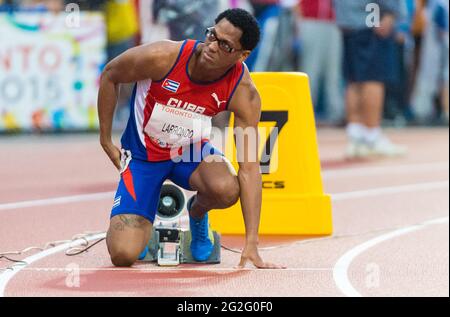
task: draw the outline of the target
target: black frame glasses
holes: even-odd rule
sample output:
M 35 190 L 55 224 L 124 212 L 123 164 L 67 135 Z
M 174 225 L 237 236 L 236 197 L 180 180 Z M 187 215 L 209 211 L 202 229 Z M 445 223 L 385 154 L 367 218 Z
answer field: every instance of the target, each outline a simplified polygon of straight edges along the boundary
M 210 27 L 211 28 L 207 28 L 205 32 L 205 36 L 207 41 L 212 42 L 217 41 L 220 49 L 227 53 L 231 53 L 239 51 L 241 51 L 244 49 L 237 49 L 233 47 L 225 40 L 220 39 L 218 38 L 214 28 Z

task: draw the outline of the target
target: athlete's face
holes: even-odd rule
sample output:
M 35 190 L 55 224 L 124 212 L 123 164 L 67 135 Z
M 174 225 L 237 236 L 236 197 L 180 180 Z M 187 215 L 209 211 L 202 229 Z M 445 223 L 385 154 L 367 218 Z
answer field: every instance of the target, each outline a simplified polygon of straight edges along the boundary
M 233 65 L 239 60 L 244 61 L 251 52 L 243 49 L 240 43 L 240 39 L 242 35 L 242 31 L 224 18 L 220 22 L 206 31 L 205 41 L 205 45 L 202 52 L 201 58 L 203 62 L 217 68 L 225 67 Z

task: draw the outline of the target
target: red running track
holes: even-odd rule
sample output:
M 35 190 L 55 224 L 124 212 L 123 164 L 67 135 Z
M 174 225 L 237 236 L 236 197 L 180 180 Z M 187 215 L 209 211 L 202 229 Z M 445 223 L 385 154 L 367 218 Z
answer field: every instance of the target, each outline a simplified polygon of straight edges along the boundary
M 0 270 L 0 296 L 279 296 L 449 296 L 449 195 L 448 191 L 449 155 L 449 129 L 407 129 L 388 132 L 392 139 L 409 147 L 409 154 L 404 158 L 358 161 L 345 161 L 342 156 L 345 145 L 345 136 L 342 130 L 319 130 L 319 144 L 326 192 L 333 195 L 334 236 L 329 238 L 261 237 L 262 252 L 264 259 L 288 265 L 287 270 L 234 270 L 240 255 L 223 249 L 221 265 L 185 265 L 175 268 L 161 268 L 151 264 L 138 264 L 130 269 L 112 268 L 104 241 L 86 253 L 73 257 L 65 256 L 64 250 L 50 249 L 43 251 L 32 250 L 13 258 L 27 259 L 28 265 L 16 265 L 13 270 Z M 43 246 L 50 241 L 71 239 L 75 234 L 86 232 L 104 232 L 107 228 L 117 177 L 116 172 L 103 153 L 94 135 L 82 136 L 30 136 L 4 137 L 0 139 L 0 154 L 2 158 L 0 194 L 0 252 L 25 249 L 31 246 Z M 239 249 L 243 244 L 243 237 L 224 236 L 223 245 Z M 0 258 L 0 268 L 6 268 L 12 264 Z

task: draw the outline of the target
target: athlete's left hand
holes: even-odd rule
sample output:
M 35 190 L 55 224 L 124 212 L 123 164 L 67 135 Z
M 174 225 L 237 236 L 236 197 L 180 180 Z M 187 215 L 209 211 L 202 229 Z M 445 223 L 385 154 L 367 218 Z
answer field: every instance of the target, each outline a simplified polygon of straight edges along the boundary
M 240 262 L 237 268 L 241 269 L 245 268 L 246 265 L 248 261 L 251 261 L 256 268 L 261 269 L 284 269 L 287 267 L 285 266 L 276 264 L 263 261 L 258 252 L 257 243 L 246 243 L 246 244 L 243 251 L 242 250 L 241 258 Z

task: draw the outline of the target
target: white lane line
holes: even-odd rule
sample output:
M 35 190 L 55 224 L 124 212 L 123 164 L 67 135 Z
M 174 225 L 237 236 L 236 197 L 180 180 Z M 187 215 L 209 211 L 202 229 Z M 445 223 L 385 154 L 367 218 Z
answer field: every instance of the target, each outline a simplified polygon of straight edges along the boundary
M 232 268 L 217 268 L 206 266 L 207 267 L 189 268 L 178 267 L 152 268 L 137 268 L 139 267 L 131 268 L 78 268 L 74 269 L 73 267 L 67 268 L 60 268 L 56 267 L 48 268 L 25 268 L 21 271 L 42 272 L 66 272 L 76 270 L 81 272 L 98 271 L 110 271 L 141 272 L 156 272 L 169 273 L 189 271 L 224 272 L 254 271 L 255 272 L 265 272 L 270 271 L 281 272 L 292 271 L 290 272 L 317 271 L 324 271 L 328 272 L 334 270 L 331 268 L 297 268 L 275 269 L 266 269 L 262 270 L 254 268 L 246 268 L 242 269 Z M 155 263 L 150 265 L 156 265 Z
M 347 296 L 354 297 L 362 297 L 362 295 L 354 288 L 349 279 L 348 274 L 348 270 L 354 259 L 362 253 L 375 246 L 383 242 L 400 236 L 409 233 L 423 229 L 431 225 L 444 224 L 449 222 L 449 217 L 435 219 L 416 225 L 399 229 L 394 231 L 377 237 L 355 247 L 346 252 L 336 263 L 333 269 L 333 278 L 339 290 Z
M 422 183 L 406 185 L 389 187 L 384 187 L 359 191 L 348 192 L 332 194 L 332 198 L 333 202 L 359 198 L 374 197 L 384 195 L 403 193 L 407 192 L 424 191 L 440 189 L 445 189 L 449 187 L 449 181 L 444 181 L 440 182 Z
M 77 240 L 54 247 L 43 251 L 26 258 L 23 261 L 27 263 L 26 265 L 20 265 L 14 266 L 10 269 L 4 271 L 0 276 L 0 297 L 4 297 L 4 293 L 7 285 L 10 280 L 18 273 L 22 270 L 26 268 L 26 266 L 53 254 L 64 251 L 70 248 L 80 246 L 88 241 L 99 240 L 97 239 L 105 238 L 106 233 L 102 233 L 95 235 Z
M 449 170 L 449 162 L 436 162 L 434 163 L 413 164 L 398 166 L 377 166 L 371 167 L 323 171 L 322 174 L 323 179 L 330 179 L 344 177 L 366 176 L 382 174 L 383 172 L 391 175 L 401 173 L 425 172 Z M 87 201 L 97 201 L 112 198 L 115 192 L 103 192 L 99 193 L 87 194 L 52 198 L 8 203 L 0 204 L 0 211 L 5 210 L 11 210 L 25 208 L 54 205 L 69 203 L 75 203 Z M 339 199 L 340 194 L 333 194 Z
M 449 187 L 449 181 L 442 181 L 444 182 L 421 183 L 390 187 L 385 187 L 370 189 L 362 191 L 357 191 L 331 194 L 333 201 L 338 201 L 356 198 L 382 195 L 416 191 L 421 190 L 428 190 L 445 188 Z M 98 193 L 82 195 L 70 196 L 53 198 L 38 200 L 25 201 L 12 203 L 0 204 L 0 211 L 5 210 L 11 210 L 25 208 L 54 205 L 69 203 L 75 203 L 87 201 L 97 201 L 107 199 L 113 199 L 114 192 L 104 192 L 102 193 Z
M 322 179 L 330 179 L 343 178 L 363 176 L 380 175 L 387 174 L 389 175 L 404 174 L 422 172 L 427 172 L 444 171 L 449 169 L 449 161 L 445 162 L 424 163 L 416 164 L 409 164 L 394 166 L 396 165 L 384 166 L 360 167 L 340 169 L 330 170 L 326 170 L 322 171 Z
M 58 204 L 73 203 L 88 201 L 95 201 L 107 199 L 113 199 L 114 192 L 101 192 L 103 193 L 98 193 L 78 195 L 73 196 L 59 197 L 46 199 L 25 201 L 19 202 L 0 204 L 0 210 L 9 210 L 25 208 L 41 206 L 58 205 Z

